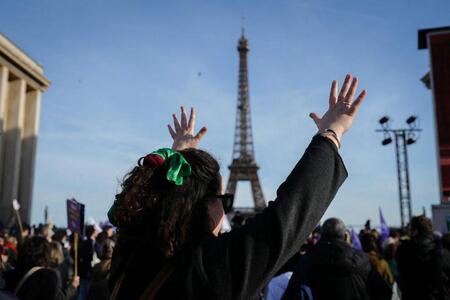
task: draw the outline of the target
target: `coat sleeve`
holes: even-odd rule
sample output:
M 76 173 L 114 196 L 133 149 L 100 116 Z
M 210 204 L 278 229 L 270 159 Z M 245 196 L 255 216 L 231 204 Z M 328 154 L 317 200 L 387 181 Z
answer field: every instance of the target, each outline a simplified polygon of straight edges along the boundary
M 276 201 L 271 202 L 264 211 L 246 222 L 245 226 L 205 242 L 198 251 L 198 271 L 202 279 L 217 296 L 222 299 L 250 299 L 264 287 L 277 271 L 298 250 L 308 236 L 317 225 L 341 185 L 347 176 L 347 172 L 334 144 L 326 138 L 319 136 L 315 136 L 304 154 L 291 173 L 278 189 Z

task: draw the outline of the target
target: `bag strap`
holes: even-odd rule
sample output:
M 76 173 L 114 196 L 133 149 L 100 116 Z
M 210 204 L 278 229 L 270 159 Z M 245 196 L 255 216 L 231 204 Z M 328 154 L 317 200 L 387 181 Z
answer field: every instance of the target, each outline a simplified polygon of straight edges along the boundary
M 36 266 L 32 268 L 31 268 L 22 278 L 16 287 L 14 293 L 15 294 L 17 295 L 20 289 L 29 277 L 36 272 L 41 269 L 44 269 L 44 267 L 40 266 Z
M 110 295 L 110 300 L 115 300 L 118 293 L 120 287 L 123 281 L 125 274 L 125 272 L 123 272 L 120 276 L 118 280 L 116 282 L 112 291 Z
M 125 276 L 125 271 L 123 271 L 116 282 L 112 291 L 110 294 L 109 300 L 115 300 L 117 296 L 118 292 L 123 281 Z M 134 250 L 130 252 L 129 258 L 124 262 L 124 270 L 127 270 L 130 265 L 132 261 L 132 257 L 136 254 L 137 249 L 139 249 L 139 245 L 135 245 Z M 109 271 L 108 275 L 109 277 L 111 273 Z
M 152 300 L 156 295 L 162 286 L 174 271 L 175 267 L 172 263 L 168 262 L 158 273 L 150 283 L 144 292 L 138 300 Z M 116 298 L 125 276 L 125 272 L 123 272 L 115 284 L 110 296 L 110 300 L 115 300 Z
M 139 299 L 140 300 L 153 300 L 157 293 L 173 272 L 175 268 L 174 264 L 170 262 L 168 262 L 159 272 L 151 282 Z

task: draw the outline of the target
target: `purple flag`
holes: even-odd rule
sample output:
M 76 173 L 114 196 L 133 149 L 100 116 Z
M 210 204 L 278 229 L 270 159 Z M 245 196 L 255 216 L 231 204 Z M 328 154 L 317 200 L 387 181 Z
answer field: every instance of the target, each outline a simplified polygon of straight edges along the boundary
M 380 239 L 381 243 L 386 240 L 389 236 L 390 232 L 388 225 L 387 225 L 383 215 L 382 213 L 381 206 L 379 209 L 380 224 L 380 228 L 381 232 Z
M 362 246 L 360 240 L 358 236 L 354 230 L 355 229 L 351 228 L 351 237 L 353 249 L 354 248 L 362 251 Z

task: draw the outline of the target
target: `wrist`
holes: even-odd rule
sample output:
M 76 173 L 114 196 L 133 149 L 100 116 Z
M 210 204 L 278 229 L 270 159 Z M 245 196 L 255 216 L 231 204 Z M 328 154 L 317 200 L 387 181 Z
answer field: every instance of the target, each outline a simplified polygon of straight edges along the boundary
M 332 132 L 336 137 L 340 142 L 345 131 L 341 126 L 337 126 L 336 124 L 330 124 L 330 126 L 329 126 L 322 131 L 325 132 Z
M 187 148 L 185 144 L 177 142 L 174 142 L 172 145 L 172 150 L 176 151 L 180 151 L 185 149 L 186 148 Z
M 334 130 L 330 128 L 326 128 L 325 131 L 327 133 L 331 133 L 333 138 L 335 138 L 338 142 L 340 147 L 341 139 L 342 135 L 338 135 L 335 130 Z
M 334 143 L 336 145 L 337 149 L 340 149 L 341 147 L 341 142 L 336 133 L 331 129 L 328 128 L 316 134 L 328 139 Z

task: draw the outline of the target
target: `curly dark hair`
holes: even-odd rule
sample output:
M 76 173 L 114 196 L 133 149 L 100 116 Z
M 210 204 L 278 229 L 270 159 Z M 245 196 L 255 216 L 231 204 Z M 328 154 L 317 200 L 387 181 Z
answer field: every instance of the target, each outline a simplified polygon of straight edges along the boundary
M 30 269 L 36 266 L 49 267 L 51 263 L 51 246 L 47 239 L 43 237 L 39 236 L 34 236 L 25 240 L 19 249 L 18 261 L 17 264 L 21 269 L 26 270 Z
M 136 167 L 126 175 L 122 184 L 122 191 L 116 195 L 114 218 L 120 228 L 140 226 L 146 226 L 146 234 L 154 237 L 160 250 L 165 257 L 171 257 L 188 242 L 196 240 L 211 232 L 211 222 L 208 212 L 208 202 L 219 192 L 221 185 L 220 167 L 216 160 L 205 151 L 191 148 L 180 151 L 191 166 L 192 174 L 184 179 L 183 185 L 179 186 L 167 180 L 166 176 L 168 168 L 168 161 L 156 168 L 143 164 L 144 157 L 140 158 Z

